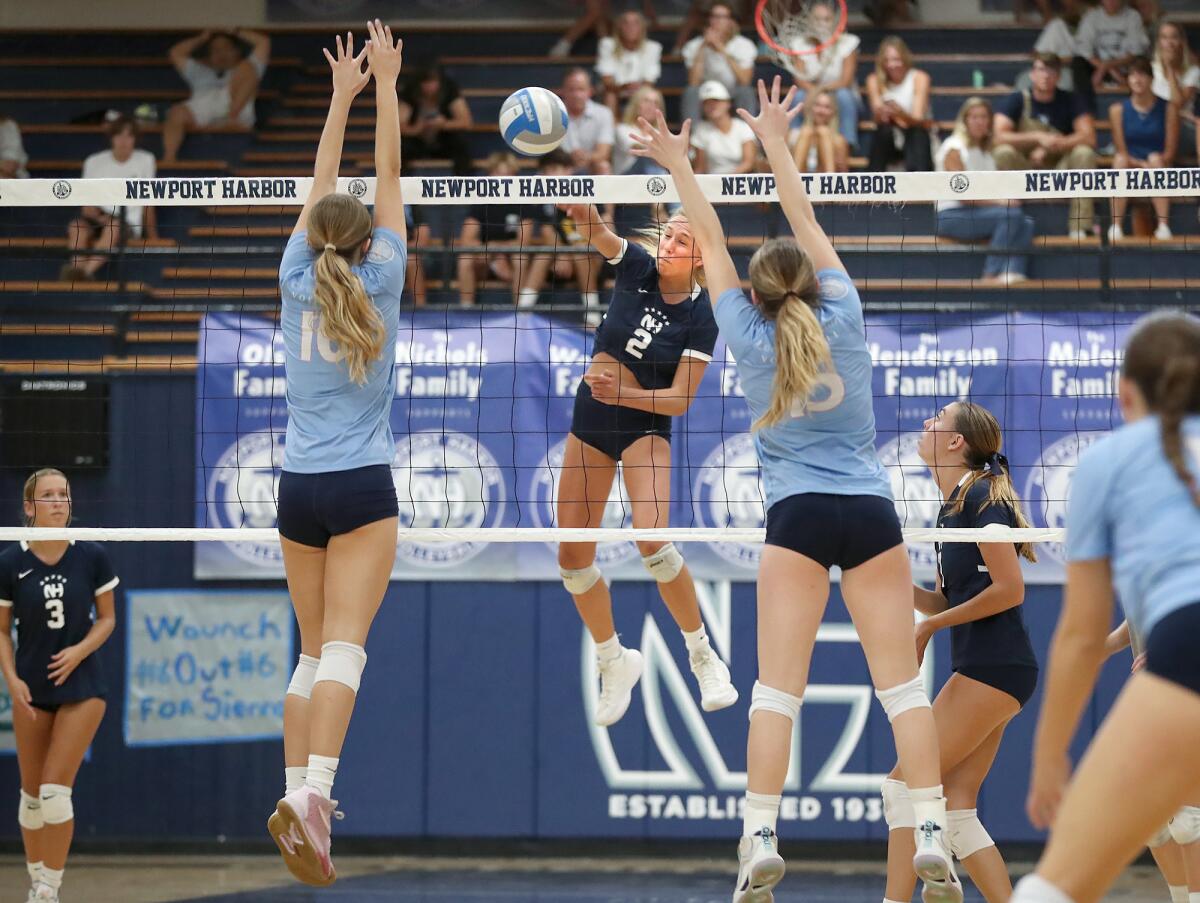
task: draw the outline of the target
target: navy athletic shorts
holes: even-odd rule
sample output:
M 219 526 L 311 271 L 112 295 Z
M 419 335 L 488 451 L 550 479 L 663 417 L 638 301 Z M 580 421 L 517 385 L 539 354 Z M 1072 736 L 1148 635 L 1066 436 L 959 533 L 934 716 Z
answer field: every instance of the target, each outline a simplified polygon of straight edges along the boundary
M 777 501 L 767 512 L 766 543 L 790 550 L 814 560 L 827 569 L 835 565 L 844 570 L 849 570 L 902 543 L 903 537 L 893 501 L 873 495 L 840 495 L 821 493 L 803 493 Z
M 571 433 L 586 444 L 600 451 L 615 461 L 620 461 L 625 450 L 636 441 L 646 436 L 660 436 L 670 442 L 671 436 L 671 416 L 655 414 L 617 405 L 609 405 L 596 401 L 591 394 L 590 387 L 585 383 L 581 383 L 575 399 L 571 429 Z
M 1018 703 L 1023 708 L 1032 696 L 1037 686 L 1039 670 L 1025 665 L 988 665 L 984 666 L 964 666 L 954 670 L 966 677 L 984 684 L 1012 696 Z
M 281 536 L 305 546 L 325 548 L 331 537 L 349 532 L 371 523 L 398 516 L 398 503 L 390 469 L 387 465 L 380 464 L 343 471 L 308 474 L 283 471 L 279 483 L 278 528 Z
M 1162 618 L 1152 629 L 1146 643 L 1146 671 L 1200 694 L 1200 656 L 1197 652 L 1197 642 L 1200 637 L 1200 601 L 1176 610 Z

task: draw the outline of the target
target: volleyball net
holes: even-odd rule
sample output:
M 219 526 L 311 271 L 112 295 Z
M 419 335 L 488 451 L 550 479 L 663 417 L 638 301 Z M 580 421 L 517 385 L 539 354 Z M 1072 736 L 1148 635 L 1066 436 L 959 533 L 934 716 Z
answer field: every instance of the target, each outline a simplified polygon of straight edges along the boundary
M 274 530 L 287 418 L 277 279 L 281 253 L 311 180 L 196 176 L 176 180 L 0 180 L 0 481 L 16 522 L 22 482 L 36 467 L 59 466 L 72 478 L 76 519 L 67 536 L 84 539 L 192 542 L 194 576 L 205 579 L 279 579 L 283 567 Z M 634 530 L 632 502 L 618 474 L 599 530 L 562 530 L 555 509 L 574 396 L 592 353 L 594 329 L 611 293 L 612 268 L 587 248 L 562 205 L 592 203 L 623 237 L 670 217 L 678 199 L 666 175 L 599 177 L 530 173 L 504 177 L 403 179 L 411 221 L 391 420 L 397 444 L 392 473 L 400 501 L 401 541 L 394 575 L 408 579 L 557 579 L 556 542 L 595 540 L 606 576 L 645 579 L 634 539 L 680 542 L 694 575 L 711 579 L 753 579 L 763 534 L 764 493 L 736 364 L 721 339 L 688 412 L 672 422 L 669 526 Z M 1042 560 L 1028 571 L 1033 580 L 1061 580 L 1063 525 L 1071 475 L 1081 452 L 1121 422 L 1114 396 L 1125 336 L 1143 312 L 1164 307 L 1200 308 L 1199 170 L 823 174 L 804 176 L 808 191 L 863 300 L 873 375 L 878 454 L 891 479 L 917 574 L 928 578 L 937 565 L 932 541 L 978 541 L 976 531 L 933 531 L 942 499 L 916 448 L 923 422 L 952 401 L 969 400 L 989 408 L 1002 424 L 1013 479 L 1034 528 L 987 537 L 1037 540 Z M 790 234 L 769 174 L 699 177 L 722 219 L 740 273 L 766 238 Z M 1170 196 L 1175 239 L 1155 240 L 1127 223 L 1125 240 L 1109 240 L 1110 201 L 1129 196 L 1135 225 L 1148 198 Z M 990 228 L 965 241 L 950 220 L 999 215 L 1009 216 L 1008 246 L 989 247 Z M 1070 236 L 1069 209 L 1082 200 L 1095 209 L 1096 233 Z M 374 179 L 341 179 L 339 190 L 372 203 Z M 0 540 L 52 536 L 15 527 L 0 529 Z M 981 278 L 1000 259 L 1000 271 L 1028 277 Z

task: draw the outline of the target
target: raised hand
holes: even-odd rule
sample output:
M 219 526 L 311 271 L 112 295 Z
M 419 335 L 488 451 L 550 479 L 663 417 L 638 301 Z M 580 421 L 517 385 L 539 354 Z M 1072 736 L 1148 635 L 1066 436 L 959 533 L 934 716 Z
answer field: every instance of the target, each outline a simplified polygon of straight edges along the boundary
M 750 127 L 762 143 L 777 138 L 785 140 L 792 122 L 802 109 L 801 105 L 792 105 L 797 90 L 794 85 L 781 100 L 781 77 L 777 75 L 773 81 L 769 95 L 765 83 L 761 78 L 757 82 L 760 113 L 756 116 L 751 116 L 749 112 L 739 108 L 736 112 Z
M 348 30 L 344 46 L 340 35 L 336 36 L 337 56 L 332 55 L 326 47 L 322 50 L 331 67 L 334 94 L 343 94 L 354 98 L 370 81 L 371 69 L 363 70 L 363 61 L 368 56 L 369 41 L 356 57 L 353 51 L 353 36 Z
M 367 48 L 367 58 L 371 72 L 377 83 L 388 83 L 393 84 L 397 81 L 402 65 L 402 56 L 403 40 L 394 39 L 389 26 L 383 25 L 379 19 L 367 22 L 370 38 Z
M 685 120 L 678 135 L 669 131 L 662 110 L 656 112 L 656 121 L 654 125 L 642 117 L 637 118 L 640 131 L 631 135 L 632 144 L 631 153 L 635 156 L 650 158 L 669 170 L 677 166 L 687 163 L 690 144 L 690 120 Z

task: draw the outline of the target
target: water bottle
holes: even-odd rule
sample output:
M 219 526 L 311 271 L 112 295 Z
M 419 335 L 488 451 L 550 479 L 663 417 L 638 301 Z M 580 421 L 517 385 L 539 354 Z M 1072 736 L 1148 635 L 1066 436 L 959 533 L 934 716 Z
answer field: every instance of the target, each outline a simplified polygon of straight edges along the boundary
M 972 77 L 972 84 L 974 88 L 979 89 L 984 87 L 985 80 L 983 71 L 977 68 L 973 70 Z

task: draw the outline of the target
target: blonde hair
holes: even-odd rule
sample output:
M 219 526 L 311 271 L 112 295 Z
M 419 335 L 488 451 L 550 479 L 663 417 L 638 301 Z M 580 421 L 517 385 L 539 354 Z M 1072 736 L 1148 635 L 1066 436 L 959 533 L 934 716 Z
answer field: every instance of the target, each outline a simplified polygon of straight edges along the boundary
M 969 474 L 954 502 L 946 512 L 953 515 L 961 512 L 970 489 L 980 480 L 988 479 L 988 497 L 981 506 L 980 511 L 996 504 L 1004 505 L 1012 511 L 1016 528 L 1028 528 L 1030 524 L 1024 514 L 1020 499 L 1008 473 L 1006 463 L 996 468 L 993 463 L 1000 453 L 1003 440 L 1001 428 L 994 415 L 982 405 L 969 402 L 956 402 L 954 409 L 954 430 L 963 436 L 966 447 L 964 458 Z M 1016 543 L 1017 553 L 1033 563 L 1038 559 L 1033 544 L 1029 542 Z
M 641 85 L 630 97 L 623 108 L 621 122 L 625 124 L 634 124 L 638 117 L 638 108 L 646 96 L 652 94 L 658 97 L 660 109 L 664 108 L 663 97 L 660 91 L 652 85 Z
M 371 237 L 372 225 L 371 215 L 360 201 L 347 195 L 329 194 L 315 204 L 308 216 L 308 244 L 316 252 L 314 300 L 320 315 L 320 333 L 329 340 L 337 343 L 340 355 L 345 358 L 351 380 L 360 385 L 366 382 L 368 365 L 381 357 L 386 333 L 382 319 L 359 277 L 351 268 L 362 260 L 362 245 Z
M 37 483 L 42 477 L 57 476 L 62 477 L 67 483 L 69 496 L 70 484 L 66 476 L 61 470 L 54 468 L 42 468 L 37 470 L 27 478 L 23 488 L 23 502 L 28 503 L 34 503 L 36 494 Z M 28 516 L 22 509 L 23 524 L 28 527 L 33 525 L 35 519 Z
M 839 106 L 835 95 L 830 91 L 823 89 L 819 89 L 813 93 L 812 97 L 806 99 L 804 118 L 805 124 L 809 124 L 812 120 L 810 111 L 818 98 L 824 97 L 827 98 L 832 108 L 832 114 L 831 121 L 834 125 L 838 122 L 839 114 Z
M 516 170 L 520 169 L 520 164 L 516 156 L 510 152 L 504 151 L 495 151 L 487 157 L 484 163 L 484 170 L 490 174 L 503 165 L 507 166 L 511 169 Z
M 902 38 L 892 35 L 882 40 L 876 53 L 875 72 L 882 88 L 890 83 L 888 79 L 884 63 L 887 50 L 893 48 L 897 50 L 907 70 L 913 68 L 913 58 L 910 49 Z
M 649 38 L 647 21 L 644 15 L 636 10 L 626 10 L 618 16 L 618 23 L 614 29 L 613 37 L 615 54 L 620 57 L 626 53 L 640 51 Z M 641 38 L 634 50 L 627 50 L 621 40 L 619 33 L 619 20 L 627 16 L 635 16 L 640 24 Z
M 685 213 L 679 212 L 669 217 L 664 222 L 657 222 L 653 225 L 634 230 L 631 242 L 641 248 L 657 261 L 659 245 L 668 225 L 673 221 L 678 220 L 688 221 Z M 693 278 L 698 285 L 702 287 L 707 286 L 702 263 L 693 270 Z
M 754 253 L 749 266 L 750 281 L 763 317 L 775 322 L 776 371 L 769 408 L 751 427 L 756 430 L 774 425 L 792 415 L 797 403 L 802 414 L 820 371 L 833 365 L 831 350 L 814 309 L 820 305 L 820 285 L 811 259 L 793 238 L 776 238 L 767 242 Z
M 1159 23 L 1155 34 L 1153 58 L 1153 62 L 1164 68 L 1161 53 L 1161 36 L 1164 28 L 1170 27 L 1174 28 L 1180 39 L 1181 62 L 1179 67 L 1184 73 L 1196 63 L 1196 58 L 1191 51 L 1186 30 L 1180 23 L 1169 19 L 1164 19 Z
M 971 96 L 963 103 L 956 117 L 952 135 L 960 140 L 965 147 L 977 146 L 985 151 L 990 151 L 993 141 L 992 123 L 993 115 L 993 108 L 989 101 L 979 96 Z M 966 122 L 967 116 L 971 110 L 978 107 L 982 107 L 987 111 L 989 126 L 987 135 L 979 145 L 973 145 Z

